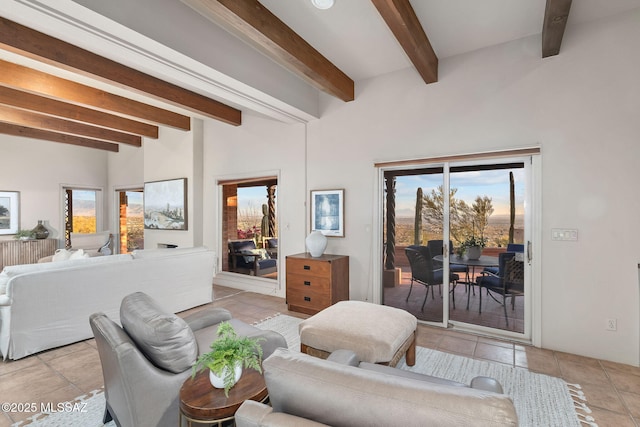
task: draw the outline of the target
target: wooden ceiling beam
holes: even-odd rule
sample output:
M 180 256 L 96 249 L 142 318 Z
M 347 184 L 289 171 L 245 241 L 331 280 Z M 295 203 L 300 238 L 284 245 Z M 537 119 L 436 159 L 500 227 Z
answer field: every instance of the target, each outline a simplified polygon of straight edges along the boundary
M 6 87 L 0 86 L 0 105 L 12 106 L 18 108 L 61 118 L 68 119 L 79 122 L 101 126 L 131 134 L 157 139 L 159 132 L 158 127 L 156 126 L 96 110 L 91 109 L 36 95 Z
M 0 122 L 0 133 L 10 135 L 62 143 L 115 152 L 119 152 L 119 145 L 112 143 L 94 140 L 92 139 L 69 135 L 38 129 L 4 123 Z
M 344 73 L 283 22 L 256 0 L 181 0 L 186 4 L 210 20 L 224 27 L 265 54 L 277 63 L 284 67 L 315 87 L 344 101 L 352 101 L 354 97 L 354 81 Z
M 108 129 L 62 119 L 6 106 L 0 105 L 0 122 L 40 129 L 53 131 L 59 133 L 86 137 L 99 140 L 126 144 L 138 147 L 142 147 L 142 139 L 140 136 L 128 134 Z
M 190 117 L 132 100 L 81 84 L 13 63 L 0 60 L 0 85 L 34 93 L 84 106 L 89 106 L 107 112 L 114 112 L 137 118 L 157 124 L 169 126 L 183 130 L 190 130 Z
M 414 66 L 427 85 L 438 81 L 438 59 L 418 18 L 409 1 L 410 0 L 371 0 L 374 5 L 412 62 Z
M 544 20 L 542 32 L 542 57 L 544 58 L 559 54 L 560 49 L 569 14 L 572 0 L 547 0 L 546 4 Z
M 241 124 L 241 111 L 220 102 L 149 75 L 68 43 L 1 17 L 0 18 L 0 45 L 6 49 L 31 58 L 106 81 L 169 103 L 236 126 Z

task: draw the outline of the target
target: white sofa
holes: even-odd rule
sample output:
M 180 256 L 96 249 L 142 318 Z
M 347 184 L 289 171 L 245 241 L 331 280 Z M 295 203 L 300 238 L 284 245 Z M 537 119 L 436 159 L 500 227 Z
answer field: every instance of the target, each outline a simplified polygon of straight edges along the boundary
M 93 337 L 88 317 L 95 312 L 102 312 L 119 322 L 119 307 L 124 296 L 139 291 L 146 293 L 156 300 L 165 310 L 175 313 L 213 301 L 213 281 L 215 261 L 215 253 L 203 247 L 135 251 L 131 254 L 115 255 L 57 262 L 22 265 L 6 267 L 0 275 L 0 352 L 4 359 L 18 359 L 40 351 L 72 343 Z

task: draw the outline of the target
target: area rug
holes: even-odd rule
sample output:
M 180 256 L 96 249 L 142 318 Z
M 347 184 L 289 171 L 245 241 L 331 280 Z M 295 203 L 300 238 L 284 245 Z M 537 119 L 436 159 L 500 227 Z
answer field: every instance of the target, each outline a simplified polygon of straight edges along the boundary
M 425 348 L 416 347 L 416 364 L 412 367 L 408 367 L 403 358 L 399 364 L 399 368 L 436 376 L 468 384 L 473 377 L 481 375 L 495 378 L 502 384 L 505 394 L 512 397 L 519 419 L 519 425 L 523 427 L 565 427 L 586 425 L 597 427 L 586 404 L 586 400 L 578 384 L 569 384 L 558 378 L 530 372 L 525 369 L 515 368 L 500 364 L 472 359 Z M 16 423 L 12 427 L 98 427 L 103 426 L 104 395 L 101 389 L 74 400 L 76 411 L 37 415 L 27 421 Z M 301 319 L 285 315 L 277 315 L 255 324 L 258 328 L 277 331 L 284 336 L 290 349 L 299 351 L 300 344 L 298 332 L 298 325 Z M 116 427 L 112 421 L 105 427 Z

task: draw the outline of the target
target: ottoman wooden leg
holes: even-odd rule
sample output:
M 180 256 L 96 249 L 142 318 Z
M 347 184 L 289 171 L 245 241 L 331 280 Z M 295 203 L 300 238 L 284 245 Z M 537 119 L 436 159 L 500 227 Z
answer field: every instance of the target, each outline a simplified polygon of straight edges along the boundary
M 409 347 L 406 352 L 405 357 L 406 364 L 409 366 L 414 366 L 416 361 L 416 344 L 415 335 L 414 333 L 414 337 Z

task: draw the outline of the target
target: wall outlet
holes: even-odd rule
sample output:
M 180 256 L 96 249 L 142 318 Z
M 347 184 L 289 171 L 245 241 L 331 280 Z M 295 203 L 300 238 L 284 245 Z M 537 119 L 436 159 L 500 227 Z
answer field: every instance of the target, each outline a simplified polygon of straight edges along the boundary
M 606 325 L 605 329 L 608 331 L 617 331 L 617 319 L 606 319 Z

